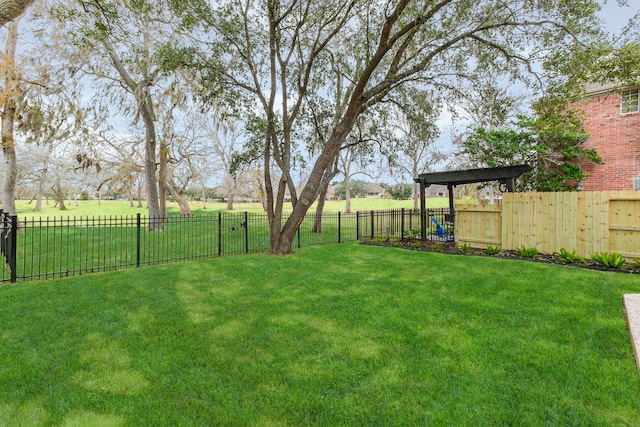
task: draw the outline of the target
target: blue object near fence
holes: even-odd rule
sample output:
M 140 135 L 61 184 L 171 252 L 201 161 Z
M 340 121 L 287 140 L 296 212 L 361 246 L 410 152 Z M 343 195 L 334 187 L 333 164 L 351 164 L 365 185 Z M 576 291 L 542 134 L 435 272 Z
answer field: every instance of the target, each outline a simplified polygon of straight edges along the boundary
M 431 218 L 432 222 L 436 225 L 436 233 L 437 233 L 439 237 L 444 238 L 447 236 L 447 232 L 445 229 L 434 216 Z M 451 236 L 446 240 L 449 242 L 454 240 L 453 236 Z
M 439 237 L 445 237 L 446 235 L 446 231 L 441 225 L 435 217 L 432 217 L 431 219 L 434 224 L 436 225 L 436 231 Z

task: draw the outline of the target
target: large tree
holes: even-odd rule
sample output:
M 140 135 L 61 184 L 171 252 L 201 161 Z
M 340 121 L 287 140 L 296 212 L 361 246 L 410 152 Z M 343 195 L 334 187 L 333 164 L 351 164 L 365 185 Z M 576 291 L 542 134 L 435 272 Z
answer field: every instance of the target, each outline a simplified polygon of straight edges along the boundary
M 440 116 L 442 105 L 441 101 L 427 92 L 407 93 L 400 91 L 401 95 L 389 116 L 388 124 L 391 128 L 393 137 L 389 152 L 386 153 L 395 175 L 399 175 L 403 182 L 408 182 L 404 179 L 407 174 L 413 184 L 413 198 L 415 211 L 419 208 L 419 197 L 418 185 L 414 180 L 421 173 L 428 172 L 436 165 L 447 158 L 437 144 L 437 139 L 440 135 L 440 131 L 436 123 Z
M 336 156 L 360 115 L 387 98 L 400 85 L 443 90 L 454 85 L 456 79 L 473 79 L 473 70 L 480 64 L 498 74 L 507 74 L 516 80 L 535 70 L 552 52 L 569 51 L 595 34 L 597 2 L 593 0 L 531 2 L 527 0 L 491 0 L 389 1 L 373 0 L 331 1 L 270 0 L 255 2 L 230 0 L 219 2 L 217 7 L 203 0 L 176 0 L 172 3 L 186 16 L 184 23 L 193 27 L 194 33 L 203 42 L 205 30 L 210 35 L 206 43 L 187 46 L 182 55 L 173 55 L 173 64 L 190 64 L 202 78 L 209 89 L 205 96 L 235 99 L 231 91 L 257 103 L 251 110 L 259 109 L 264 122 L 263 155 L 268 214 L 270 219 L 272 251 L 277 254 L 291 253 L 294 236 L 306 213 L 331 175 Z M 354 84 L 344 108 L 338 116 L 322 149 L 311 168 L 305 185 L 297 195 L 292 172 L 297 128 L 300 110 L 311 87 L 318 93 L 335 91 L 328 80 L 325 86 L 316 83 L 323 80 L 329 69 L 329 52 L 342 52 L 346 65 L 343 72 Z M 284 221 L 282 215 L 285 191 L 288 187 L 294 206 L 290 216 Z M 276 186 L 271 185 L 274 166 L 281 177 Z
M 75 58 L 78 63 L 71 65 L 77 76 L 93 77 L 96 81 L 94 101 L 98 104 L 108 103 L 110 108 L 118 104 L 121 114 L 132 118 L 135 126 L 141 121 L 145 134 L 145 155 L 144 160 L 148 211 L 151 218 L 164 218 L 166 214 L 163 208 L 168 158 L 168 150 L 160 145 L 167 140 L 158 136 L 156 97 L 162 89 L 163 76 L 156 60 L 156 52 L 162 42 L 168 40 L 173 35 L 171 14 L 161 1 L 69 0 L 55 5 L 54 13 L 69 35 L 74 49 L 68 49 L 67 59 Z M 162 221 L 152 221 L 149 229 L 158 230 L 163 228 Z
M 4 160 L 4 175 L 0 199 L 5 212 L 9 214 L 16 214 L 15 199 L 15 192 L 17 173 L 17 159 L 15 146 L 14 127 L 17 111 L 17 104 L 21 94 L 19 74 L 16 65 L 16 52 L 18 41 L 18 25 L 20 21 L 20 17 L 8 24 L 8 32 L 4 51 L 0 65 L 0 70 L 4 76 L 4 83 L 0 92 L 1 116 L 1 137 Z

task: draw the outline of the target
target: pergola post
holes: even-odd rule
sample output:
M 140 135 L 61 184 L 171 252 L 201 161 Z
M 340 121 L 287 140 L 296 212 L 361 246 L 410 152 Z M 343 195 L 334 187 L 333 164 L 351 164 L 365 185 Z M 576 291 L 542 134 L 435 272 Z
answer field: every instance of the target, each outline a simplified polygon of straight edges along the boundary
M 425 185 L 421 179 L 419 182 L 420 196 L 420 213 L 421 235 L 421 240 L 424 241 L 426 240 L 426 225 L 427 215 L 426 208 Z
M 449 198 L 449 204 L 450 214 L 453 214 L 454 212 L 454 199 L 453 188 L 453 184 L 449 183 L 447 183 L 447 187 Z

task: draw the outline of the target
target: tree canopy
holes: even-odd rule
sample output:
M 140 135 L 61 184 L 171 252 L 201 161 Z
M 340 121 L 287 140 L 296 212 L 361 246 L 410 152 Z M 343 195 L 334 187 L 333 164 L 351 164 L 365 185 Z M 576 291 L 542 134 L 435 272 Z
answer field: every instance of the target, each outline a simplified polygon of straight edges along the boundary
M 360 115 L 378 104 L 390 101 L 393 93 L 400 87 L 442 92 L 445 97 L 458 96 L 454 89 L 463 81 L 473 81 L 480 71 L 507 76 L 513 81 L 544 86 L 546 80 L 561 79 L 559 63 L 567 62 L 575 50 L 583 50 L 599 32 L 595 13 L 599 4 L 592 0 L 552 0 L 543 2 L 494 0 L 388 1 L 375 0 L 327 1 L 269 0 L 257 2 L 223 1 L 214 4 L 201 0 L 173 0 L 172 4 L 182 17 L 182 25 L 195 36 L 189 42 L 166 50 L 168 66 L 186 66 L 203 79 L 203 99 L 217 99 L 260 116 L 264 122 L 262 150 L 267 199 L 267 212 L 271 217 L 271 249 L 277 253 L 290 253 L 292 239 L 306 212 L 328 180 L 334 176 L 333 167 L 335 158 Z M 332 108 L 332 122 L 322 149 L 314 159 L 304 186 L 298 191 L 291 173 L 297 147 L 296 132 L 305 132 L 299 121 L 303 105 L 311 98 L 327 99 Z M 292 195 L 293 211 L 286 221 L 281 220 L 285 191 Z M 342 79 L 327 78 L 337 72 Z M 339 92 L 339 102 L 330 101 Z M 272 185 L 272 176 L 281 177 Z
M 479 165 L 493 167 L 526 164 L 533 166 L 534 170 L 520 178 L 521 189 L 541 191 L 566 191 L 575 190 L 577 183 L 583 180 L 586 176 L 577 160 L 602 163 L 602 159 L 594 149 L 585 149 L 581 144 L 589 137 L 583 127 L 583 118 L 577 110 L 561 111 L 540 111 L 535 117 L 519 116 L 510 129 L 490 129 L 478 128 L 463 143 L 464 148 L 461 154 L 468 155 L 471 160 Z

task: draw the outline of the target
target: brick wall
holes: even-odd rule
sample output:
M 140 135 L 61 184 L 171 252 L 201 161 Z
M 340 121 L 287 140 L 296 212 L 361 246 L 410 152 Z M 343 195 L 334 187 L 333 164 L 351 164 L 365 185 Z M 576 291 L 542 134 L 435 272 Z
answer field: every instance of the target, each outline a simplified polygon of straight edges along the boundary
M 633 178 L 640 176 L 640 113 L 620 114 L 620 93 L 611 94 L 595 96 L 577 105 L 586 112 L 587 116 L 585 127 L 591 137 L 584 143 L 585 148 L 595 149 L 604 160 L 606 164 L 600 165 L 591 162 L 583 164 L 583 169 L 590 176 L 582 183 L 584 191 L 634 190 Z

